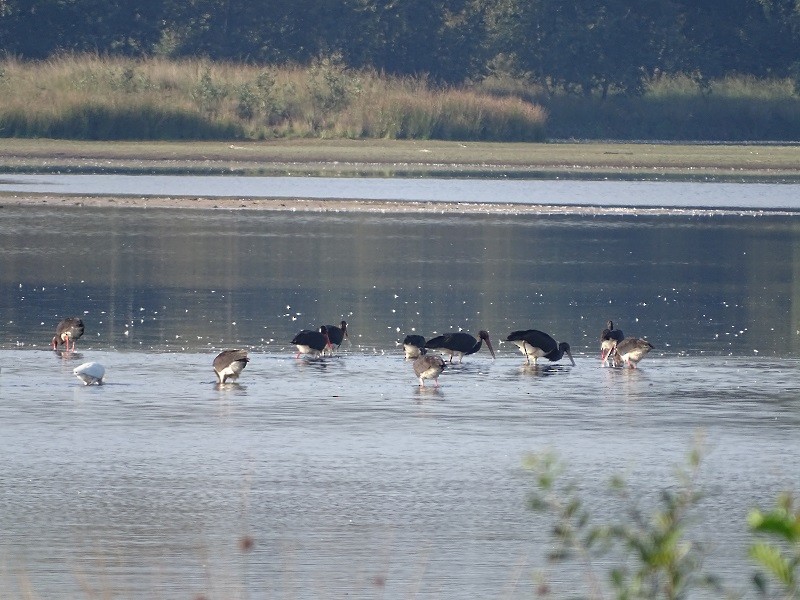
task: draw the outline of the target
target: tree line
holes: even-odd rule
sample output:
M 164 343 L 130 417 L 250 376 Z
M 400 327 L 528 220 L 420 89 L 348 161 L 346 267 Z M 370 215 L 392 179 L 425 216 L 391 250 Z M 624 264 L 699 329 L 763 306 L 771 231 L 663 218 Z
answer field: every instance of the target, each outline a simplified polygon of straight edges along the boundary
M 305 64 L 321 56 L 339 55 L 348 67 L 372 69 L 390 75 L 427 76 L 434 84 L 457 85 L 500 73 L 537 83 L 548 88 L 590 96 L 616 93 L 639 95 L 647 82 L 664 74 L 687 74 L 701 82 L 733 74 L 785 78 L 800 82 L 800 0 L 467 0 L 144 0 L 0 0 L 0 50 L 22 59 L 42 59 L 64 52 L 95 52 L 102 55 L 192 57 L 270 65 Z

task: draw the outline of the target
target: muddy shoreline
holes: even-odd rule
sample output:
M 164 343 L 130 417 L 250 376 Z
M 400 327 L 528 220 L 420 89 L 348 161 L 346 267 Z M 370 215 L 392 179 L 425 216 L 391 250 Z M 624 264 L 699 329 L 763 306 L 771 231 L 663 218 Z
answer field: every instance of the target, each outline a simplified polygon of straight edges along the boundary
M 417 177 L 452 177 L 545 179 L 701 181 L 800 183 L 800 147 L 789 145 L 732 145 L 633 143 L 511 143 L 375 140 L 274 140 L 267 142 L 224 143 L 220 142 L 82 142 L 66 140 L 24 139 L 6 139 L 0 151 L 0 174 L 165 174 L 264 176 Z
M 555 179 L 764 182 L 775 183 L 800 182 L 799 148 L 784 146 L 665 145 L 661 144 L 599 143 L 509 144 L 467 142 L 367 140 L 288 140 L 257 143 L 217 143 L 79 142 L 64 140 L 9 139 L 0 153 L 0 176 L 11 177 L 15 174 L 188 174 L 263 175 L 347 177 L 449 177 Z M 693 215 L 798 215 L 794 212 L 772 210 L 715 209 L 545 205 L 345 199 L 105 195 L 16 192 L 0 192 L 0 207 L 25 206 L 223 210 L 421 214 L 448 214 Z
M 604 216 L 635 215 L 714 216 L 740 215 L 745 216 L 798 216 L 795 212 L 776 210 L 761 210 L 627 207 L 550 205 L 542 204 L 512 204 L 506 203 L 391 201 L 352 199 L 311 199 L 215 197 L 57 195 L 49 194 L 8 194 L 0 194 L 0 211 L 7 207 L 117 208 L 136 209 L 177 209 L 194 210 L 328 213 L 418 214 L 507 215 L 571 215 Z

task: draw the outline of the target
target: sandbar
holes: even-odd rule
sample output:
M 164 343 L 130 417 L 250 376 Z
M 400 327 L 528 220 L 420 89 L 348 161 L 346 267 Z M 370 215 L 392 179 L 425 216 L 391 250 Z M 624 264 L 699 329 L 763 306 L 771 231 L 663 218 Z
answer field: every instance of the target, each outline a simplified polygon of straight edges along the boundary
M 138 209 L 180 209 L 222 211 L 253 211 L 276 212 L 399 214 L 526 215 L 575 215 L 598 216 L 647 215 L 701 216 L 728 215 L 755 216 L 764 215 L 774 216 L 778 215 L 797 216 L 797 212 L 774 210 L 713 209 L 656 207 L 615 207 L 611 206 L 490 203 L 466 202 L 428 202 L 401 200 L 327 199 L 282 198 L 200 197 L 166 196 L 20 194 L 14 193 L 0 194 L 0 210 L 6 207 L 121 208 Z

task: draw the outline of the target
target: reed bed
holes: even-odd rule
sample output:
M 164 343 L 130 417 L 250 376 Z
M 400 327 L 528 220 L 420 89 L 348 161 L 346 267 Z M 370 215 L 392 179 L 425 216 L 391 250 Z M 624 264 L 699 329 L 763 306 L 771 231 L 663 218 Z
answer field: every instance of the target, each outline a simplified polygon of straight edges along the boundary
M 486 141 L 542 141 L 546 139 L 589 139 L 701 141 L 800 141 L 800 95 L 791 80 L 732 77 L 709 81 L 682 75 L 655 77 L 639 97 L 611 93 L 607 98 L 578 96 L 509 77 L 491 77 L 476 84 L 441 89 L 422 77 L 391 77 L 371 70 L 349 70 L 338 56 L 321 58 L 306 66 L 271 67 L 197 59 L 175 60 L 161 58 L 133 59 L 92 55 L 61 55 L 36 63 L 10 58 L 0 59 L 0 137 L 39 137 L 92 140 L 159 140 L 317 138 L 430 139 Z
M 540 141 L 544 138 L 545 111 L 539 106 L 517 98 L 498 98 L 468 90 L 455 90 L 433 91 L 419 81 L 407 80 L 399 85 L 396 81 L 389 85 L 378 85 L 363 93 L 361 101 L 352 104 L 342 111 L 332 132 L 339 137 L 357 138 L 472 140 L 477 141 Z
M 198 59 L 178 61 L 156 58 L 139 60 L 81 55 L 63 55 L 39 62 L 24 62 L 10 57 L 0 61 L 0 137 L 43 137 L 100 140 L 146 139 L 246 139 L 351 137 L 480 140 L 506 141 L 511 140 L 540 141 L 545 137 L 546 111 L 519 98 L 503 98 L 464 89 L 437 89 L 424 79 L 393 78 L 371 71 L 351 71 L 335 57 L 321 59 L 306 67 L 270 67 L 214 62 Z
M 514 96 L 545 108 L 548 114 L 547 133 L 550 138 L 574 139 L 662 140 L 677 141 L 800 141 L 800 97 L 792 79 L 760 79 L 750 76 L 725 77 L 717 80 L 705 80 L 685 75 L 654 77 L 640 97 L 612 94 L 605 98 L 580 96 L 536 85 L 525 86 L 521 81 L 493 76 L 480 84 L 479 90 L 501 97 Z

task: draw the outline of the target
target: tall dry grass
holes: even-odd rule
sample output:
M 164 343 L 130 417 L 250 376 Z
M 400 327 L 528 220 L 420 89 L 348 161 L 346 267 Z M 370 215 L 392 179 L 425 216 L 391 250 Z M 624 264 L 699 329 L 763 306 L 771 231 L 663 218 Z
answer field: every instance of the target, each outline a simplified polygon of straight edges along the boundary
M 368 87 L 362 87 L 356 101 L 352 103 L 340 114 L 333 132 L 342 137 L 357 137 L 403 139 L 496 140 L 507 141 L 538 141 L 543 139 L 546 114 L 542 107 L 511 97 L 499 98 L 465 89 L 431 90 L 423 79 L 397 79 L 371 78 Z
M 265 139 L 284 137 L 488 140 L 493 141 L 538 141 L 549 138 L 643 140 L 800 141 L 800 97 L 789 79 L 762 80 L 744 76 L 705 81 L 686 76 L 662 76 L 650 82 L 642 96 L 580 97 L 508 77 L 492 77 L 475 86 L 443 89 L 431 85 L 424 77 L 390 77 L 372 71 L 348 69 L 337 56 L 322 58 L 305 67 L 275 67 L 215 62 L 202 59 L 176 60 L 153 58 L 139 60 L 91 55 L 61 55 L 42 62 L 25 62 L 12 58 L 0 59 L 0 137 L 42 137 L 84 139 Z
M 0 135 L 6 136 L 93 139 L 151 139 L 213 137 L 236 134 L 239 128 L 236 123 L 222 119 L 212 121 L 203 117 L 196 104 L 185 92 L 196 69 L 187 64 L 171 64 L 165 61 L 137 61 L 118 59 L 102 59 L 96 56 L 60 56 L 44 62 L 28 63 L 8 58 L 0 62 L 0 87 L 2 94 L 0 105 Z
M 362 137 L 503 140 L 543 140 L 546 117 L 543 109 L 518 99 L 502 99 L 468 90 L 435 90 L 425 79 L 393 78 L 369 71 L 348 70 L 337 57 L 320 59 L 308 67 L 262 67 L 194 59 L 177 61 L 158 58 L 139 60 L 88 55 L 63 55 L 40 62 L 25 62 L 9 57 L 0 62 L 0 136 L 73 138 L 80 139 L 193 139 L 303 137 Z

